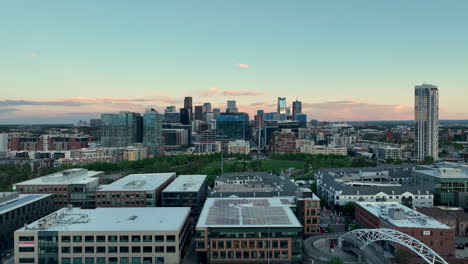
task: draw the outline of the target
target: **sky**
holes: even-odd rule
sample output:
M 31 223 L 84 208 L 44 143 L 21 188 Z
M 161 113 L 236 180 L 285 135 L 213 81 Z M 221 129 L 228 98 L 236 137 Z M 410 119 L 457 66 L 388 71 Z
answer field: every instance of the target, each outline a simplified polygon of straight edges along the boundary
M 177 0 L 165 1 L 143 0 L 84 0 L 74 1 L 52 0 L 1 0 L 0 8 L 0 124 L 25 123 L 69 123 L 96 117 L 101 113 L 124 111 L 142 112 L 150 106 L 161 111 L 168 105 L 182 106 L 184 96 L 192 96 L 195 106 L 209 101 L 216 107 L 226 108 L 226 100 L 236 100 L 239 110 L 248 112 L 252 118 L 257 109 L 275 112 L 277 97 L 287 97 L 288 106 L 297 99 L 303 102 L 303 110 L 310 119 L 329 121 L 364 120 L 409 120 L 414 118 L 414 85 L 429 83 L 439 86 L 441 119 L 468 119 L 468 1 L 464 0 L 325 0 L 321 1 L 309 0 L 278 1 L 274 0 Z

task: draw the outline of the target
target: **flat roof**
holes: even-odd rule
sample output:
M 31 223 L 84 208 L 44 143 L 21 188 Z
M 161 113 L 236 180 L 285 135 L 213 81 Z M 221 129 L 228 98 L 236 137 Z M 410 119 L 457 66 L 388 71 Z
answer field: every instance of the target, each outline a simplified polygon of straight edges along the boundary
M 421 228 L 450 229 L 450 227 L 430 217 L 396 202 L 357 202 L 357 204 L 375 216 L 396 227 Z
M 42 199 L 49 196 L 52 196 L 52 194 L 19 194 L 18 196 L 14 196 L 10 199 L 7 200 L 0 203 L 0 214 L 1 214 L 14 210 L 23 206 L 25 206 L 31 203 L 33 203 Z
M 197 228 L 204 228 L 208 227 L 215 228 L 224 228 L 228 227 L 237 228 L 262 227 L 302 227 L 302 226 L 293 212 L 291 208 L 291 197 L 259 198 L 246 198 L 232 197 L 230 198 L 208 198 L 205 203 L 197 224 Z
M 165 192 L 198 192 L 202 186 L 205 181 L 206 181 L 207 175 L 180 175 L 162 191 Z
M 468 169 L 457 168 L 443 167 L 439 167 L 437 168 L 426 170 L 415 170 L 415 173 L 418 173 L 431 176 L 433 177 L 442 178 L 446 178 L 450 179 L 451 178 L 455 178 L 468 179 Z
M 101 185 L 97 191 L 125 191 L 134 190 L 149 191 L 157 189 L 159 187 L 172 177 L 175 176 L 175 173 L 154 173 L 150 174 L 131 174 L 124 177 L 110 184 L 106 185 Z
M 177 231 L 181 229 L 190 213 L 190 207 L 142 207 L 140 208 L 101 208 L 91 209 L 69 208 L 63 208 L 20 229 L 17 231 L 58 231 L 62 232 L 69 231 L 84 231 L 82 232 L 92 231 Z
M 21 185 L 54 185 L 75 184 L 86 184 L 95 181 L 99 180 L 96 176 L 104 172 L 99 171 L 89 171 L 85 169 L 78 168 L 74 169 L 70 169 L 55 173 L 40 177 L 18 183 L 14 184 L 14 186 Z

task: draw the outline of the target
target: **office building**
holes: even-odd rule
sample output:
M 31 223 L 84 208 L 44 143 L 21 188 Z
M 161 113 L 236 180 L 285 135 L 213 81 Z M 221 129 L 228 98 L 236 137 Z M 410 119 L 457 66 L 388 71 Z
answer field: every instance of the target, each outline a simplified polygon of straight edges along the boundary
M 192 101 L 192 97 L 185 97 L 184 100 L 184 108 L 188 110 L 189 111 L 190 123 L 193 119 L 193 117 L 194 111 Z
M 286 97 L 278 97 L 277 106 L 277 113 L 281 115 L 286 115 L 287 113 Z
M 295 121 L 296 119 L 297 121 L 296 116 L 298 114 L 302 114 L 302 102 L 297 100 L 293 102 L 292 107 L 292 111 L 293 111 L 292 115 Z
M 422 161 L 427 157 L 431 157 L 437 160 L 439 150 L 438 145 L 439 123 L 439 95 L 437 86 L 426 84 L 415 86 L 415 137 L 414 146 L 415 160 Z
M 217 116 L 218 116 L 222 113 L 221 112 L 220 108 L 213 108 L 213 112 L 216 120 Z
M 81 263 L 85 264 L 136 263 L 177 264 L 181 263 L 191 239 L 189 208 L 104 208 L 90 209 L 64 208 L 20 229 L 15 232 L 15 263 L 29 263 L 46 264 L 50 263 L 71 264 Z
M 176 179 L 167 186 L 162 192 L 162 207 L 191 207 L 191 216 L 194 218 L 195 222 L 200 214 L 207 196 L 208 183 L 207 182 L 207 175 L 179 175 Z
M 54 203 L 57 208 L 66 207 L 71 204 L 76 207 L 91 208 L 95 207 L 95 192 L 99 182 L 99 177 L 102 177 L 105 173 L 97 171 L 89 171 L 85 169 L 70 169 L 66 170 L 14 184 L 13 185 L 13 189 L 18 192 L 24 194 L 54 194 Z
M 298 188 L 297 193 L 296 201 L 297 207 L 297 214 L 299 221 L 303 224 L 304 230 L 304 235 L 309 235 L 316 234 L 320 233 L 320 198 L 313 193 L 309 188 Z
M 394 229 L 417 239 L 435 251 L 440 255 L 453 257 L 455 252 L 455 230 L 452 228 L 432 218 L 409 208 L 397 202 L 357 202 L 355 210 L 355 217 L 358 224 L 365 228 L 387 228 Z M 388 242 L 383 242 L 383 247 L 392 252 L 403 250 L 407 249 L 399 244 Z
M 52 194 L 22 194 L 11 192 L 0 192 L 0 222 L 1 226 L 0 231 L 0 256 L 6 251 L 14 248 L 14 232 L 25 225 L 33 222 L 53 212 L 55 208 Z
M 204 103 L 203 106 L 203 113 L 210 112 L 212 112 L 212 107 L 211 103 Z
M 165 112 L 163 113 L 173 113 L 177 112 L 176 107 L 177 106 L 173 106 L 172 104 L 172 106 L 168 106 L 165 108 Z
M 97 141 L 100 142 L 101 138 L 101 119 L 91 119 L 90 122 L 90 134 L 93 140 L 93 141 Z
M 414 165 L 387 165 L 373 168 L 354 168 L 332 169 L 321 170 L 315 175 L 318 195 L 331 207 L 341 207 L 346 204 L 360 201 L 365 202 L 397 202 L 410 207 L 433 207 L 434 195 L 431 188 L 426 185 L 422 185 L 412 182 L 413 176 Z
M 301 113 L 294 115 L 295 119 L 295 120 L 299 122 L 300 126 L 301 127 L 305 128 L 306 127 L 307 119 L 307 114 Z
M 135 113 L 123 111 L 117 114 L 101 114 L 101 145 L 104 147 L 125 147 L 131 145 L 135 143 L 141 143 L 143 138 L 143 133 L 142 129 L 143 121 L 141 116 L 139 113 Z
M 195 120 L 203 120 L 203 106 L 195 106 L 194 119 Z
M 236 113 L 238 112 L 238 108 L 236 106 L 236 101 L 234 100 L 228 100 L 227 103 L 226 113 Z
M 184 125 L 190 125 L 191 123 L 190 110 L 186 108 L 181 108 L 180 111 L 180 123 Z
M 415 184 L 427 186 L 430 190 L 434 192 L 434 204 L 440 206 L 453 206 L 468 207 L 468 165 L 463 165 L 455 163 L 450 163 L 447 162 L 443 163 L 438 163 L 434 165 L 420 166 L 413 172 L 413 179 Z
M 164 140 L 164 150 L 177 150 L 182 148 L 188 145 L 189 143 L 189 130 L 183 129 L 163 129 L 162 132 Z
M 144 114 L 143 119 L 143 144 L 149 147 L 152 155 L 157 156 L 163 154 L 163 149 L 164 139 L 162 135 L 162 122 L 163 116 L 153 109 L 147 109 Z
M 131 174 L 120 179 L 108 185 L 100 185 L 96 192 L 96 207 L 153 207 L 161 205 L 161 193 L 175 178 L 175 173 L 155 173 L 151 174 Z
M 149 147 L 141 146 L 130 146 L 123 150 L 122 155 L 122 160 L 126 160 L 133 161 L 145 159 L 149 157 L 150 157 L 150 152 L 148 148 Z
M 228 113 L 219 115 L 216 119 L 216 127 L 217 139 L 223 141 L 238 140 L 238 139 L 242 140 L 246 140 L 249 138 L 250 134 L 249 119 L 248 114 L 244 113 L 240 113 L 234 114 L 235 113 L 227 114 Z
M 376 154 L 377 160 L 385 162 L 385 161 L 390 160 L 403 160 L 404 158 L 403 153 L 404 149 L 400 147 L 394 147 L 385 146 L 381 147 L 377 147 Z
M 196 227 L 196 249 L 203 263 L 302 263 L 302 251 L 303 227 L 291 209 L 289 205 L 284 203 L 281 198 L 207 198 Z
M 242 154 L 246 155 L 250 154 L 250 145 L 249 141 L 243 140 L 234 140 L 236 141 L 232 141 L 228 142 L 227 149 L 228 154 Z

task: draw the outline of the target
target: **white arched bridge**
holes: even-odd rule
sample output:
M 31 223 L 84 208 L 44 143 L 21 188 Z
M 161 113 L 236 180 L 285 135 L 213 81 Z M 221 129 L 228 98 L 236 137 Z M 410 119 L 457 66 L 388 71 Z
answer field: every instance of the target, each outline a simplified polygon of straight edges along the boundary
M 338 238 L 338 243 L 341 247 L 341 242 L 346 239 L 357 241 L 362 243 L 361 249 L 374 242 L 379 241 L 390 241 L 401 245 L 409 249 L 418 255 L 428 263 L 433 264 L 440 264 L 438 263 L 449 264 L 443 258 L 430 248 L 420 241 L 404 233 L 391 229 L 380 228 L 382 229 L 357 229 L 349 232 L 343 235 Z

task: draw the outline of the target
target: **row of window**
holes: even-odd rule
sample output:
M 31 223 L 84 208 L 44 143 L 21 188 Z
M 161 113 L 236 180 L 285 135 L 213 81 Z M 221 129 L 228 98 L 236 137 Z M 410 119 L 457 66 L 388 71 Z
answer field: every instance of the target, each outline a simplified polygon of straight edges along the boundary
M 154 257 L 156 258 L 148 257 L 142 257 L 144 258 L 136 257 L 107 257 L 109 258 L 101 257 L 94 258 L 92 257 L 88 257 L 84 258 L 62 258 L 61 261 L 62 264 L 164 264 L 165 262 L 164 257 Z M 35 263 L 35 258 L 19 258 L 19 263 Z
M 288 251 L 213 251 L 211 256 L 213 260 L 222 259 L 274 259 L 278 260 L 281 259 L 285 260 L 289 258 L 289 256 Z
M 300 234 L 298 232 L 290 231 L 285 231 L 283 232 L 279 231 L 275 231 L 271 230 L 269 233 L 266 229 L 265 231 L 255 232 L 221 232 L 213 231 L 210 233 L 210 237 L 213 238 L 274 238 L 287 237 L 285 238 L 297 236 Z M 204 231 L 197 231 L 197 237 L 204 237 L 204 234 L 199 233 Z
M 62 187 L 56 188 L 58 187 L 46 187 L 40 186 L 38 187 L 19 187 L 18 190 L 20 192 L 24 192 L 22 191 L 29 192 L 67 192 L 67 188 Z
M 289 244 L 287 240 L 272 240 L 270 244 L 270 240 L 236 240 L 232 241 L 228 240 L 227 241 L 223 240 L 211 240 L 211 248 L 214 249 L 252 249 L 257 248 L 261 249 L 266 248 L 264 249 L 275 248 L 288 248 Z M 204 241 L 197 241 L 196 246 L 198 248 L 205 248 L 205 244 Z
M 153 237 L 152 235 L 145 235 L 141 236 L 137 235 L 131 236 L 122 236 L 108 235 L 106 240 L 106 236 L 84 236 L 84 241 L 82 236 L 61 236 L 61 242 L 65 243 L 76 242 L 74 243 L 87 242 L 91 243 L 95 242 L 154 242 L 176 242 L 176 236 L 172 235 L 166 235 L 168 236 L 161 235 L 157 235 Z
M 137 194 L 139 193 L 134 194 L 122 193 L 123 194 L 117 193 L 112 193 L 114 194 L 108 193 L 103 194 L 97 193 L 96 196 L 98 198 L 145 198 L 146 195 L 146 198 L 152 198 L 153 195 L 151 194 Z
M 154 253 L 176 253 L 176 246 L 155 246 L 153 251 L 153 246 L 142 246 L 144 247 L 136 246 L 129 247 L 127 246 L 119 246 L 121 247 L 113 246 L 107 246 L 107 250 L 105 246 L 99 246 L 95 247 L 61 247 L 61 254 L 68 254 L 72 253 L 76 254 L 85 253 Z M 47 247 L 43 249 L 47 249 L 57 249 L 53 248 Z M 43 252 L 46 253 L 55 253 L 53 252 Z

